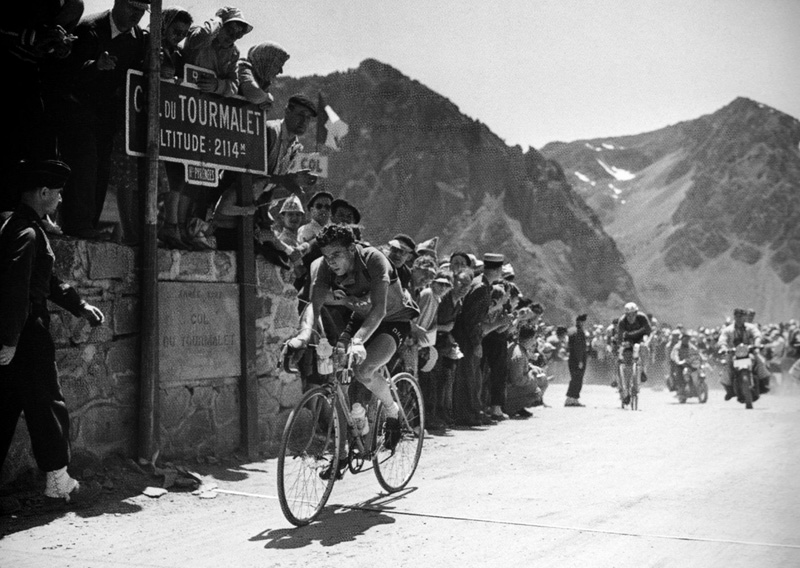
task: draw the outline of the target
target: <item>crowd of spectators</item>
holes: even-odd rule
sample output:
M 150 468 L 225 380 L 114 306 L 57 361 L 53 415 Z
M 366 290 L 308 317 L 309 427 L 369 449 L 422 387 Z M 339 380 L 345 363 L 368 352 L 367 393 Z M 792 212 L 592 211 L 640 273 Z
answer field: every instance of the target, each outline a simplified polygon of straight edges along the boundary
M 402 362 L 419 376 L 425 396 L 429 426 L 434 429 L 457 425 L 472 426 L 490 424 L 514 416 L 530 416 L 529 408 L 544 404 L 544 393 L 553 374 L 584 375 L 588 363 L 612 382 L 616 358 L 615 322 L 584 326 L 585 316 L 560 326 L 543 321 L 544 306 L 524 296 L 514 281 L 516 272 L 501 252 L 456 251 L 439 255 L 437 236 L 418 243 L 410 235 L 398 234 L 378 247 L 386 254 L 402 284 L 417 302 L 421 312 L 401 354 Z M 325 190 L 310 193 L 318 178 L 291 165 L 303 148 L 299 140 L 319 112 L 309 95 L 298 92 L 280 104 L 284 118 L 266 121 L 266 113 L 277 104 L 269 86 L 290 58 L 288 50 L 273 42 L 261 42 L 242 54 L 235 43 L 254 29 L 239 8 L 224 6 L 200 25 L 186 9 L 174 5 L 161 11 L 161 80 L 182 82 L 186 63 L 207 69 L 195 82 L 200 91 L 222 97 L 241 96 L 264 111 L 268 153 L 266 176 L 223 171 L 217 190 L 186 183 L 182 164 L 163 162 L 167 183 L 158 236 L 163 247 L 192 250 L 237 250 L 240 218 L 254 219 L 255 253 L 293 272 L 301 300 L 307 300 L 310 265 L 321 254 L 314 238 L 329 223 L 350 225 L 360 240 L 366 239 L 359 207 Z M 111 173 L 111 153 L 124 119 L 125 84 L 127 69 L 144 69 L 151 34 L 139 25 L 149 6 L 149 0 L 114 0 L 108 11 L 84 16 L 82 0 L 15 4 L 3 32 L 3 58 L 21 88 L 12 90 L 16 103 L 3 105 L 5 131 L 25 134 L 2 157 L 8 161 L 60 158 L 73 170 L 64 190 L 59 222 L 46 225 L 50 232 L 88 239 L 107 239 L 99 224 Z M 648 356 L 655 369 L 669 370 L 670 349 L 685 332 L 710 361 L 721 326 L 691 330 L 659 324 L 653 317 Z M 798 355 L 797 322 L 763 326 L 763 359 L 772 373 L 787 374 Z M 124 243 L 134 244 L 139 240 L 136 190 L 118 196 Z M 354 308 L 354 301 L 337 299 L 330 319 L 337 322 L 336 311 Z M 582 345 L 581 361 L 571 360 L 568 345 Z M 577 402 L 580 386 L 571 385 L 568 401 Z M 252 194 L 252 205 L 240 205 L 241 192 Z
M 114 237 L 113 224 L 101 223 L 113 169 L 118 165 L 112 160 L 125 120 L 126 83 L 128 70 L 145 71 L 152 33 L 140 23 L 149 9 L 150 0 L 109 0 L 109 10 L 85 15 L 83 0 L 16 2 L 0 28 L 0 57 L 15 78 L 15 87 L 1 114 L 4 133 L 15 138 L 2 157 L 6 171 L 13 171 L 20 161 L 60 159 L 72 170 L 58 212 L 43 221 L 49 233 L 91 240 L 107 240 Z M 285 102 L 283 119 L 265 120 L 275 101 L 269 90 L 271 81 L 282 72 L 290 53 L 272 41 L 251 46 L 243 55 L 235 43 L 255 28 L 238 8 L 224 5 L 205 21 L 197 25 L 191 12 L 176 5 L 162 9 L 160 80 L 183 83 L 185 65 L 203 68 L 193 83 L 201 92 L 218 97 L 241 96 L 264 112 L 267 141 L 267 174 L 258 176 L 222 170 L 217 189 L 187 182 L 183 163 L 161 162 L 166 183 L 162 193 L 158 236 L 162 247 L 196 250 L 235 248 L 226 229 L 231 229 L 231 216 L 256 214 L 262 228 L 271 222 L 268 207 L 276 191 L 300 194 L 317 180 L 306 171 L 290 171 L 294 159 L 302 147 L 297 141 L 317 114 L 316 104 L 300 92 Z M 123 244 L 136 245 L 141 240 L 141 207 L 147 180 L 144 159 L 138 159 L 134 183 L 119 183 L 116 189 L 120 225 L 115 237 Z M 239 189 L 251 191 L 260 208 L 236 211 L 234 202 Z M 257 245 L 270 260 L 288 261 L 269 243 Z M 12 194 L 0 191 L 0 210 L 10 210 L 14 206 Z

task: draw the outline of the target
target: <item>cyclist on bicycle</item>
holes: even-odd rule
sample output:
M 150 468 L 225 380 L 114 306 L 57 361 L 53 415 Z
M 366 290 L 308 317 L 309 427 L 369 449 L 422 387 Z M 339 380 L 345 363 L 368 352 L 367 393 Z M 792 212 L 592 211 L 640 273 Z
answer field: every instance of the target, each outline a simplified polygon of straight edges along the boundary
M 344 295 L 357 301 L 352 302 L 353 312 L 338 340 L 337 345 L 352 355 L 355 363 L 355 378 L 375 395 L 385 406 L 387 419 L 384 427 L 385 437 L 384 444 L 387 449 L 393 450 L 400 438 L 399 409 L 392 397 L 389 385 L 377 371 L 388 363 L 410 330 L 410 321 L 419 315 L 419 310 L 407 291 L 403 289 L 394 268 L 384 254 L 376 248 L 356 242 L 352 229 L 343 225 L 329 225 L 316 237 L 323 256 L 312 264 L 310 302 L 302 314 L 300 333 L 286 344 L 289 349 L 298 350 L 306 347 L 311 339 L 323 305 L 333 297 L 339 299 Z
M 617 327 L 617 340 L 620 346 L 619 357 L 621 361 L 624 349 L 632 349 L 634 361 L 638 359 L 640 382 L 647 382 L 646 365 L 649 355 L 647 344 L 647 340 L 652 332 L 650 322 L 646 314 L 640 311 L 636 303 L 630 302 L 624 305 L 624 316 L 620 318 Z M 624 393 L 624 400 L 629 401 L 630 393 Z

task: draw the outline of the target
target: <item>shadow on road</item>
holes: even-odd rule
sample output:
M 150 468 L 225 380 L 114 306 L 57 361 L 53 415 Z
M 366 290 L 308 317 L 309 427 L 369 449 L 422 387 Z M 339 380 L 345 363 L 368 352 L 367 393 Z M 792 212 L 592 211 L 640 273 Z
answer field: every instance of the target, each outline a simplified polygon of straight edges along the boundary
M 364 535 L 369 529 L 381 525 L 392 524 L 397 521 L 385 512 L 391 509 L 390 504 L 417 490 L 413 487 L 391 495 L 384 494 L 354 505 L 334 505 L 327 507 L 316 521 L 310 525 L 303 527 L 266 530 L 248 540 L 252 542 L 266 540 L 265 549 L 299 549 L 317 542 L 323 546 L 334 546 L 344 542 L 355 541 L 359 535 Z
M 295 549 L 302 548 L 317 542 L 323 546 L 334 546 L 344 542 L 355 541 L 358 536 L 366 533 L 370 528 L 380 525 L 395 523 L 395 519 L 381 512 L 357 510 L 337 506 L 327 507 L 315 523 L 304 527 L 277 529 L 265 531 L 251 538 L 250 541 L 257 541 L 266 540 L 265 548 L 272 549 Z

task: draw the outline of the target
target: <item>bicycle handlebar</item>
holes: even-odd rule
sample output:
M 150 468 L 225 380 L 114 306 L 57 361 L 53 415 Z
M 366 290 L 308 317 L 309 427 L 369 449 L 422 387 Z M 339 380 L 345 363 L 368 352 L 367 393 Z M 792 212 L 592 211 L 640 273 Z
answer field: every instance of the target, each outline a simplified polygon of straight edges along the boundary
M 289 345 L 289 340 L 282 344 L 280 361 L 278 363 L 278 369 L 282 368 L 287 373 L 297 374 L 300 372 L 297 364 L 302 353 L 308 348 L 315 348 L 319 345 L 309 343 L 301 348 L 294 348 Z M 333 346 L 333 353 L 331 358 L 335 363 L 339 362 L 336 366 L 340 368 L 343 367 L 348 370 L 352 368 L 354 356 L 347 348 L 338 346 Z M 340 361 L 346 356 L 346 361 L 343 366 Z

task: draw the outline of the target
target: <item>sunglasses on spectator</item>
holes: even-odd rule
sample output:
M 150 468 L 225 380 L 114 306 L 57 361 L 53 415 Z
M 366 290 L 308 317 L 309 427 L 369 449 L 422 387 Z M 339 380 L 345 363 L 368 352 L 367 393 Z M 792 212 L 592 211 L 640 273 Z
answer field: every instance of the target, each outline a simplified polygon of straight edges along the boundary
M 331 209 L 331 204 L 316 203 L 314 206 L 315 209 Z

